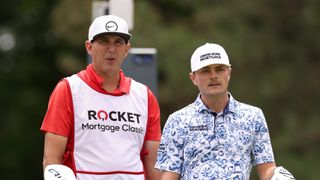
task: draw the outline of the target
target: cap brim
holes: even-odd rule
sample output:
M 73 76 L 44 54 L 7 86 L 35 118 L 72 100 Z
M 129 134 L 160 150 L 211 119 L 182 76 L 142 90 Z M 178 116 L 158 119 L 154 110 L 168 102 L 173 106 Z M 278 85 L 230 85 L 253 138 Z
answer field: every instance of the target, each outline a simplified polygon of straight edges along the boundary
M 91 42 L 98 38 L 100 36 L 106 34 L 115 35 L 121 37 L 127 44 L 131 37 L 131 35 L 129 34 L 114 32 L 104 32 L 99 34 L 98 34 L 93 37 L 91 41 Z
M 198 67 L 193 68 L 192 71 L 193 72 L 197 71 L 205 67 L 212 65 L 223 65 L 229 67 L 231 67 L 231 64 L 222 63 L 218 62 L 212 63 L 214 62 L 208 62 L 210 63 L 206 63 Z

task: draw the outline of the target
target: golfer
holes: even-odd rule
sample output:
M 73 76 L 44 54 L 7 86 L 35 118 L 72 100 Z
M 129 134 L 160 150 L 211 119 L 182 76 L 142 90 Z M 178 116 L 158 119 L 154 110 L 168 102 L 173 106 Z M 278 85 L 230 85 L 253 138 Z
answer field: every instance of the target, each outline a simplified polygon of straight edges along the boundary
M 168 117 L 164 129 L 158 152 L 157 162 L 155 167 L 161 171 L 161 180 L 211 180 L 215 179 L 219 180 L 226 179 L 248 180 L 253 166 L 255 167 L 260 179 L 269 180 L 274 176 L 275 172 L 281 177 L 293 178 L 294 177 L 283 168 L 279 167 L 281 171 L 275 171 L 276 166 L 267 124 L 262 110 L 256 107 L 237 101 L 228 90 L 228 87 L 231 76 L 231 67 L 228 56 L 223 47 L 217 44 L 210 43 L 206 43 L 195 50 L 191 58 L 191 69 L 190 78 L 193 84 L 198 87 L 200 92 L 195 101 L 187 106 L 175 112 Z

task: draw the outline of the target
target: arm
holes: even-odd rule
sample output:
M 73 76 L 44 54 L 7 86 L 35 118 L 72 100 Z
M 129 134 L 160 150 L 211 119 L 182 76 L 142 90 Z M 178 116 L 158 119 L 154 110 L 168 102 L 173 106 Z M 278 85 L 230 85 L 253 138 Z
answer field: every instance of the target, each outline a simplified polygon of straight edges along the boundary
M 44 153 L 43 160 L 43 168 L 50 164 L 62 164 L 63 160 L 63 156 L 65 151 L 67 142 L 67 138 L 63 136 L 47 132 L 45 135 Z
M 49 100 L 48 107 L 47 111 L 40 129 L 45 135 L 44 145 L 43 168 L 50 164 L 62 164 L 63 160 L 63 156 L 66 150 L 67 138 L 72 128 L 72 120 L 73 116 L 71 94 L 68 84 L 66 80 L 61 80 L 57 85 L 51 95 Z
M 180 127 L 181 123 L 180 119 L 176 120 L 174 115 L 170 115 L 168 118 L 164 127 L 162 137 L 159 146 L 157 157 L 157 161 L 155 167 L 156 169 L 160 170 L 161 174 L 161 180 L 176 180 L 180 179 L 181 169 L 183 168 L 183 164 L 184 158 L 183 160 L 184 140 L 183 141 L 184 133 L 184 126 Z
M 160 172 L 158 171 L 154 168 L 156 160 L 157 152 L 159 144 L 159 141 L 150 141 L 150 140 L 145 142 L 144 149 L 145 152 L 148 152 L 148 154 L 147 154 L 142 157 L 142 161 L 144 166 L 146 177 L 147 180 L 160 180 Z
M 274 170 L 276 167 L 275 163 L 263 163 L 265 164 L 261 164 L 256 166 L 256 170 L 259 176 L 259 179 L 262 180 L 270 180 L 274 173 Z
M 145 138 L 144 144 L 143 146 L 141 158 L 142 160 L 145 172 L 145 176 L 146 180 L 159 180 L 160 178 L 160 172 L 158 171 L 154 168 L 156 160 L 159 143 L 161 137 L 160 116 L 160 111 L 159 106 L 157 100 L 149 88 L 148 90 L 148 120 Z
M 161 180 L 179 180 L 180 175 L 177 173 L 166 171 L 162 171 L 161 174 Z
M 270 180 L 273 175 L 274 170 L 276 167 L 271 141 L 267 124 L 265 117 L 261 109 L 258 109 L 257 113 L 255 117 L 255 133 L 254 148 L 252 153 L 253 157 L 253 161 L 256 166 L 256 170 L 258 175 L 259 175 L 260 180 Z

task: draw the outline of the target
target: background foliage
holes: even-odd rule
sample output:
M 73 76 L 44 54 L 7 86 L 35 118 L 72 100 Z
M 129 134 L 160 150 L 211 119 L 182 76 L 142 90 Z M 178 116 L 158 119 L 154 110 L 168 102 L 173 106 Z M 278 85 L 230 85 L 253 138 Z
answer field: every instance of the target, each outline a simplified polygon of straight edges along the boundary
M 289 169 L 299 179 L 317 180 L 320 160 L 320 96 L 318 95 L 320 83 L 320 38 L 319 33 L 320 1 L 312 0 L 301 1 L 297 0 L 230 1 L 201 0 L 197 1 L 187 0 L 136 0 L 135 5 L 132 47 L 155 47 L 158 51 L 159 102 L 162 114 L 162 126 L 170 113 L 194 101 L 198 91 L 188 78 L 190 57 L 195 48 L 207 42 L 213 42 L 223 45 L 229 54 L 233 69 L 230 90 L 236 99 L 262 108 L 267 119 L 270 131 L 277 163 Z M 87 30 L 91 20 L 91 1 L 62 0 L 58 1 L 14 0 L 7 1 L 1 0 L 0 5 L 0 73 L 1 111 L 0 134 L 0 179 L 42 179 L 42 169 L 43 137 L 39 130 L 46 109 L 49 96 L 57 82 L 63 77 L 81 70 L 87 63 L 84 42 L 87 38 Z M 253 171 L 252 179 L 258 179 Z

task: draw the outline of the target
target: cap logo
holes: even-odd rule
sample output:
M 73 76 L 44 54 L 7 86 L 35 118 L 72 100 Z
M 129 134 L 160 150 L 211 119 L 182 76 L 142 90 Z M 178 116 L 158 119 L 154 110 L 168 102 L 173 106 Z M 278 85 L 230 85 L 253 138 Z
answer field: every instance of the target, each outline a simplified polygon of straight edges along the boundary
M 221 59 L 221 57 L 220 53 L 213 52 L 215 53 L 210 53 L 204 54 L 200 56 L 200 61 L 206 60 L 209 59 Z
M 118 26 L 114 21 L 110 21 L 106 23 L 105 27 L 107 31 L 117 31 L 118 27 Z

